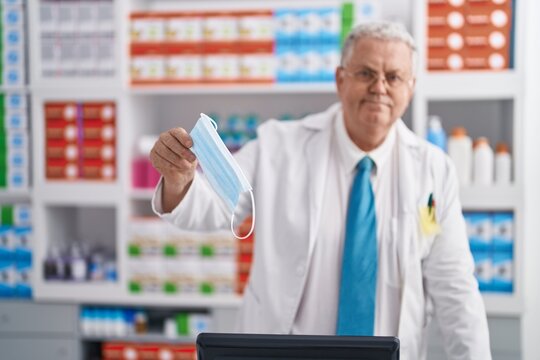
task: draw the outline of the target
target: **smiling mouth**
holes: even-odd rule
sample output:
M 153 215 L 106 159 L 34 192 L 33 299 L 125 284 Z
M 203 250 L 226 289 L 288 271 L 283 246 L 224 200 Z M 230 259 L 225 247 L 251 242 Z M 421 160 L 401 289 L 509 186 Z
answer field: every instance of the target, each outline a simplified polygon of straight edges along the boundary
M 365 103 L 375 105 L 385 106 L 390 107 L 390 104 L 384 102 L 378 101 L 368 100 L 364 100 L 363 103 Z

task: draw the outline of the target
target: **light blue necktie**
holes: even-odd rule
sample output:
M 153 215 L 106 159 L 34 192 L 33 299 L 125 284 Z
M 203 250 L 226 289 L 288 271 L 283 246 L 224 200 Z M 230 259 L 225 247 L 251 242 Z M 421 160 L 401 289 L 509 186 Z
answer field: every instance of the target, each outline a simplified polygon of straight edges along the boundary
M 377 264 L 378 260 L 377 249 L 375 201 L 370 179 L 371 171 L 374 164 L 372 159 L 366 156 L 358 163 L 358 170 L 351 191 L 349 201 L 346 224 L 345 242 L 344 246 L 336 334 L 341 335 L 351 335 L 374 336 L 375 299 L 376 295 Z

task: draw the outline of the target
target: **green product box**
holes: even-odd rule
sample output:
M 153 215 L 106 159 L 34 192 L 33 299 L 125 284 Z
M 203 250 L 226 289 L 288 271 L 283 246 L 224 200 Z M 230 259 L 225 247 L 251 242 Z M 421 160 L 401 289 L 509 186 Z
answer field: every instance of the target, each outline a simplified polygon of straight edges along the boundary
M 3 205 L 1 208 L 0 223 L 3 225 L 8 225 L 13 226 L 14 224 L 14 217 L 13 206 L 11 205 Z
M 176 315 L 177 335 L 188 336 L 189 334 L 189 315 L 186 313 L 180 313 Z

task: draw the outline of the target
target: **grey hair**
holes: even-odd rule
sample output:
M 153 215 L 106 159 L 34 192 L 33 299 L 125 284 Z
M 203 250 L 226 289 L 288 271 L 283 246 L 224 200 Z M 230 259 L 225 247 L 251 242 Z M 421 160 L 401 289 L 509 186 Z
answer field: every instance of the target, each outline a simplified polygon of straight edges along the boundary
M 344 66 L 345 62 L 348 60 L 352 53 L 354 46 L 359 39 L 366 38 L 372 38 L 390 41 L 399 41 L 405 43 L 411 50 L 411 56 L 412 70 L 413 74 L 416 74 L 417 60 L 417 52 L 413 37 L 407 30 L 403 24 L 395 22 L 380 21 L 382 22 L 373 22 L 360 24 L 353 28 L 348 35 L 342 47 L 340 65 Z

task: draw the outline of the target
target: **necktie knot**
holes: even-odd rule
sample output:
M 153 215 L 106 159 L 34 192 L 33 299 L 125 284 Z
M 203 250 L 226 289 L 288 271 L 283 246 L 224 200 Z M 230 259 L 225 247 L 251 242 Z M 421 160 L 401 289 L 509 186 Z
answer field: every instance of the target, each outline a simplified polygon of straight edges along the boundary
M 374 165 L 374 161 L 368 156 L 366 156 L 360 160 L 358 164 L 358 167 L 359 171 L 371 171 Z

